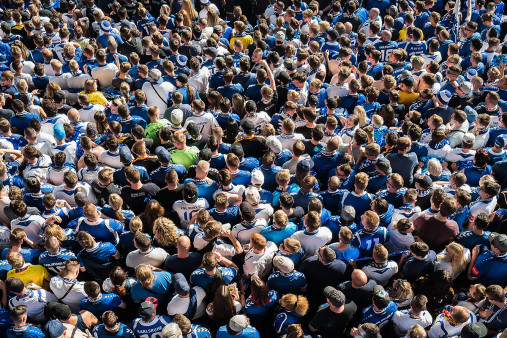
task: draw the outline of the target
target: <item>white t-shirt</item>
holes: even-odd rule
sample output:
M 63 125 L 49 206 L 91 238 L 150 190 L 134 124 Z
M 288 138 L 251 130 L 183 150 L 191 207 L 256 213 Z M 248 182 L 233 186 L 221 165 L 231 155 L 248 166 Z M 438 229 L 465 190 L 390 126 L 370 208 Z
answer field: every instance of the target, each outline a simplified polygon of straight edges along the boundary
M 245 116 L 245 118 L 251 120 L 253 123 L 255 127 L 255 134 L 258 135 L 264 134 L 263 133 L 264 128 L 267 123 L 270 123 L 271 119 L 267 113 L 263 111 L 255 113 L 253 116 Z
M 102 90 L 109 90 L 113 89 L 112 82 L 118 71 L 116 64 L 112 63 L 108 63 L 102 66 L 99 65 L 91 70 L 91 76 L 95 79 L 99 81 L 99 88 Z
M 77 313 L 80 309 L 80 304 L 81 300 L 87 297 L 84 288 L 84 282 L 75 281 L 73 280 L 57 276 L 53 276 L 50 281 L 50 288 L 54 295 L 58 298 L 62 298 L 68 290 L 72 287 L 70 291 L 61 301 L 66 304 L 71 308 L 72 312 Z M 71 285 L 75 282 L 74 286 Z
M 42 236 L 42 229 L 45 223 L 45 219 L 38 215 L 28 215 L 24 217 L 17 218 L 11 221 L 11 230 L 18 228 L 24 229 L 29 240 L 34 241 L 37 245 L 43 243 Z
M 242 223 L 238 224 L 233 227 L 231 233 L 240 243 L 242 245 L 249 244 L 251 235 L 255 233 L 260 233 L 265 226 L 267 226 L 267 220 L 260 218 L 255 220 L 253 224 L 249 226 L 246 226 Z
M 87 107 L 84 107 L 78 110 L 78 111 L 80 115 L 80 120 L 84 122 L 94 122 L 94 116 L 96 112 L 100 111 L 104 111 L 104 106 L 97 104 L 91 104 Z
M 146 94 L 148 107 L 155 106 L 159 107 L 160 116 L 158 117 L 162 118 L 167 108 L 167 103 L 170 92 L 171 93 L 176 89 L 174 85 L 168 82 L 155 83 L 149 82 L 144 83 L 142 87 L 142 91 Z
M 135 268 L 141 264 L 147 264 L 156 267 L 158 267 L 164 263 L 166 258 L 167 258 L 168 254 L 164 249 L 160 248 L 152 248 L 147 252 L 142 252 L 138 249 L 129 253 L 126 258 L 126 265 L 131 268 Z
M 363 267 L 362 270 L 369 278 L 374 280 L 380 285 L 385 286 L 391 277 L 398 272 L 398 266 L 396 262 L 392 261 L 388 261 L 384 264 L 379 264 L 373 263 L 369 265 Z
M 187 312 L 190 302 L 190 297 L 185 298 L 181 298 L 179 295 L 175 295 L 170 301 L 167 307 L 167 311 L 169 316 L 173 316 L 177 314 L 184 314 Z M 201 317 L 204 313 L 206 309 L 206 303 L 203 301 L 207 293 L 202 288 L 198 286 L 193 287 L 196 293 L 197 303 L 197 308 L 194 317 L 188 319 L 195 319 Z
M 213 128 L 219 125 L 218 124 L 218 123 L 214 116 L 210 113 L 206 112 L 198 115 L 193 113 L 190 117 L 189 116 L 185 122 L 184 127 L 185 128 L 187 127 L 189 122 L 191 121 L 195 122 L 202 136 L 210 136 Z
M 410 328 L 411 327 L 416 324 L 418 324 L 425 328 L 432 324 L 432 317 L 430 313 L 426 310 L 422 311 L 419 316 L 415 316 L 410 313 L 410 309 L 406 309 L 404 310 L 400 310 L 395 312 L 392 318 L 393 323 L 396 336 L 401 337 L 405 336 Z
M 278 249 L 275 243 L 269 241 L 266 246 L 265 251 L 261 254 L 255 254 L 253 247 L 246 253 L 245 258 L 245 262 L 243 266 L 244 272 L 247 275 L 252 275 L 257 274 L 261 278 L 268 276 L 272 269 L 273 263 L 273 259 Z
M 328 243 L 332 238 L 332 234 L 328 227 L 320 227 L 317 231 L 312 233 L 305 231 L 297 231 L 290 237 L 299 240 L 300 243 L 305 252 L 305 258 L 310 257 L 316 255 L 319 248 Z
M 9 308 L 12 308 L 17 305 L 27 305 L 27 314 L 30 319 L 37 322 L 42 322 L 45 320 L 44 313 L 44 309 L 45 305 L 49 302 L 56 302 L 57 298 L 51 293 L 43 289 L 36 290 L 28 290 L 28 296 L 21 298 L 16 297 L 12 297 L 9 301 Z

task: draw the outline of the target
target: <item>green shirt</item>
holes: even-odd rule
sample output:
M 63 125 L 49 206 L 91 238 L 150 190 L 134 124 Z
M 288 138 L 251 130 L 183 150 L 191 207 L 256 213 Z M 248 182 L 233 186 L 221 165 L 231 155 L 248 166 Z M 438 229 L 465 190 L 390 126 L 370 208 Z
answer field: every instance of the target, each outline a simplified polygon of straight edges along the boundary
M 171 159 L 171 163 L 176 164 L 180 164 L 182 165 L 188 170 L 189 167 L 196 164 L 196 160 L 198 156 L 199 152 L 198 148 L 194 147 L 187 147 L 186 149 L 182 150 L 178 150 L 178 149 L 171 151 L 170 150 Z
M 153 123 L 148 124 L 145 129 L 145 137 L 148 138 L 153 139 L 156 144 L 160 144 L 160 139 L 158 135 L 159 132 L 162 127 L 171 123 L 165 119 L 161 119 L 163 120 L 159 120 L 159 122 Z

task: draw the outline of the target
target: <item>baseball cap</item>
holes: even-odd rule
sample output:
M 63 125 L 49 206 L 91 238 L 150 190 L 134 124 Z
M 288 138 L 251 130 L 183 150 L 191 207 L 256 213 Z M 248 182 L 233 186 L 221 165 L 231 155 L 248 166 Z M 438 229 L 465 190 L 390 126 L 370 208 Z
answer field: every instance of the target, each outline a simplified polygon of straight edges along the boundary
M 189 51 L 190 56 L 194 57 L 201 56 L 202 50 L 201 46 L 198 44 L 194 44 L 190 46 Z
M 119 152 L 120 160 L 123 164 L 127 164 L 133 161 L 132 155 L 130 149 L 126 146 L 121 146 Z
M 239 158 L 242 159 L 244 156 L 244 152 L 243 147 L 241 143 L 235 143 L 231 145 L 230 152 L 234 154 Z
M 199 129 L 195 121 L 191 121 L 187 123 L 186 129 L 189 135 L 193 138 L 198 138 L 199 134 Z
M 402 83 L 403 84 L 407 86 L 411 87 L 413 86 L 415 81 L 413 77 L 412 76 L 408 76 L 406 77 L 401 81 Z
M 475 135 L 471 133 L 467 132 L 468 133 L 465 133 L 462 139 L 463 142 L 475 142 Z
M 345 304 L 345 300 L 346 300 L 345 296 L 342 292 L 331 286 L 327 286 L 324 290 L 324 294 L 331 304 L 332 305 L 336 307 L 340 307 Z
M 217 33 L 223 33 L 223 29 L 222 26 L 217 24 L 218 25 L 213 26 L 213 31 Z
M 175 65 L 179 68 L 183 68 L 186 67 L 187 61 L 188 60 L 186 56 L 182 55 L 178 55 L 178 56 L 175 61 Z
M 96 137 L 98 133 L 97 128 L 95 122 L 88 122 L 87 126 L 86 127 L 86 135 L 87 135 L 94 138 Z
M 285 84 L 290 82 L 291 80 L 291 78 L 288 72 L 286 71 L 280 71 L 280 72 L 276 74 L 276 79 L 281 83 Z M 286 69 L 287 67 L 285 66 L 285 62 L 284 65 Z M 292 61 L 293 63 L 293 60 Z
M 314 164 L 313 161 L 309 160 L 303 160 L 299 162 L 298 162 L 297 166 L 297 170 L 300 171 L 308 172 L 309 171 L 313 168 Z
M 160 71 L 161 70 L 155 69 L 157 68 L 152 68 L 151 70 L 150 68 L 148 75 L 156 81 L 158 81 L 162 75 Z
M 381 285 L 377 285 L 374 287 L 373 294 L 373 302 L 379 309 L 383 309 L 387 307 L 389 305 L 390 299 L 389 295 Z
M 264 175 L 261 170 L 253 170 L 251 176 L 251 181 L 252 185 L 257 186 L 262 186 L 264 183 Z
M 65 138 L 65 132 L 64 127 L 62 123 L 56 123 L 54 126 L 54 135 L 55 139 L 60 140 L 66 139 Z
M 476 69 L 468 69 L 465 74 L 465 78 L 469 81 L 470 81 L 474 78 L 473 77 L 478 75 L 478 74 Z
M 62 100 L 66 98 L 65 92 L 62 90 L 57 90 L 54 95 L 54 101 L 58 103 L 62 101 Z
M 80 188 L 77 188 L 75 193 L 74 194 L 74 200 L 77 206 L 84 206 L 88 201 L 88 196 L 86 192 L 85 192 L 83 188 L 79 187 Z
M 170 163 L 171 160 L 171 156 L 167 149 L 161 146 L 160 146 L 155 149 L 155 153 L 157 156 L 158 160 L 162 163 Z
M 447 105 L 449 102 L 451 98 L 452 94 L 447 90 L 441 90 L 437 95 L 439 100 L 442 104 Z
M 250 203 L 246 202 L 242 202 L 240 205 L 240 212 L 242 217 L 245 218 L 249 219 L 254 218 L 256 214 L 255 211 Z
M 173 276 L 173 280 L 175 291 L 178 295 L 187 295 L 190 291 L 190 287 L 185 277 L 182 273 L 177 273 Z
M 420 184 L 418 185 L 420 185 L 422 189 L 429 189 L 432 185 L 432 179 L 428 176 L 424 175 L 420 175 L 416 177 L 415 178 L 415 182 Z
M 208 148 L 204 148 L 199 151 L 199 155 L 198 156 L 199 160 L 207 161 L 208 162 L 210 161 L 212 157 L 212 153 L 210 149 Z
M 190 203 L 194 203 L 197 201 L 198 197 L 198 189 L 195 183 L 193 182 L 190 182 L 186 183 L 183 189 L 183 196 L 186 202 Z
M 350 205 L 347 205 L 342 208 L 341 215 L 340 215 L 343 220 L 347 222 L 353 221 L 354 220 L 356 216 L 356 212 L 354 208 Z
M 61 336 L 66 330 L 64 326 L 61 321 L 54 319 L 56 320 L 51 320 L 46 323 L 44 327 L 44 332 L 46 337 L 53 338 L 57 338 Z
M 466 81 L 462 83 L 459 88 L 463 93 L 468 94 L 473 91 L 473 84 L 470 82 Z
M 495 145 L 499 147 L 502 147 L 502 149 L 505 145 L 505 140 L 503 136 L 504 135 L 500 135 L 496 137 L 495 141 Z
M 245 108 L 247 112 L 252 112 L 256 110 L 257 108 L 256 103 L 252 100 L 247 100 L 245 104 Z
M 331 29 L 327 31 L 328 36 L 333 40 L 339 39 L 338 38 L 339 34 L 336 30 L 332 29 Z
M 252 204 L 255 205 L 259 204 L 260 200 L 260 195 L 258 189 L 254 187 L 249 187 L 247 188 L 246 188 L 244 193 L 247 201 Z
M 248 318 L 244 315 L 234 315 L 230 320 L 228 325 L 228 329 L 231 331 L 235 332 L 236 334 L 243 331 L 244 329 L 248 327 L 250 323 Z
M 208 6 L 210 5 L 210 1 L 208 0 L 200 0 L 200 2 L 201 6 L 206 7 L 204 6 Z
M 284 67 L 289 71 L 295 71 L 297 69 L 297 65 L 295 61 L 292 59 L 286 59 L 284 62 Z
M 177 75 L 176 80 L 182 83 L 183 84 L 187 84 L 188 82 L 188 76 L 185 74 L 182 73 Z
M 503 234 L 500 234 L 496 232 L 492 232 L 489 236 L 488 238 L 489 242 L 502 252 L 507 252 L 507 235 Z
M 100 30 L 101 30 L 105 32 L 110 32 L 112 30 L 110 22 L 106 20 L 102 20 L 104 21 L 101 21 L 100 26 Z
M 68 320 L 70 317 L 72 313 L 70 307 L 66 304 L 61 303 L 57 302 L 48 302 L 44 308 L 44 316 L 47 318 L 51 319 L 64 320 Z
M 282 42 L 285 40 L 285 36 L 286 37 L 284 32 L 282 31 L 278 31 L 275 35 L 275 41 L 278 42 Z
M 390 162 L 385 157 L 381 157 L 377 160 L 376 165 L 378 168 L 380 170 L 385 173 L 389 172 L 390 166 Z
M 282 144 L 280 140 L 274 136 L 270 136 L 266 139 L 268 148 L 276 154 L 280 154 L 281 153 L 283 148 Z
M 294 270 L 294 265 L 293 261 L 289 258 L 284 256 L 277 256 L 273 259 L 273 263 L 275 267 L 283 273 L 285 274 L 292 273 Z
M 461 331 L 461 337 L 464 338 L 481 338 L 486 336 L 488 332 L 487 328 L 484 323 L 480 322 L 476 322 L 474 323 L 470 323 L 464 326 Z
M 152 297 L 148 297 L 145 301 L 141 303 L 139 309 L 139 313 L 140 317 L 145 318 L 149 318 L 154 314 L 156 313 L 156 308 L 158 304 L 158 300 L 156 298 Z
M 174 109 L 171 113 L 171 122 L 174 124 L 179 124 L 182 122 L 183 118 L 183 111 L 180 109 Z
M 205 55 L 208 55 L 212 57 L 212 58 L 216 58 L 217 54 L 218 56 L 218 51 L 216 47 L 207 47 L 203 49 Z
M 244 132 L 248 134 L 249 133 L 255 130 L 255 126 L 253 122 L 249 119 L 248 118 L 244 118 L 241 122 L 240 125 Z

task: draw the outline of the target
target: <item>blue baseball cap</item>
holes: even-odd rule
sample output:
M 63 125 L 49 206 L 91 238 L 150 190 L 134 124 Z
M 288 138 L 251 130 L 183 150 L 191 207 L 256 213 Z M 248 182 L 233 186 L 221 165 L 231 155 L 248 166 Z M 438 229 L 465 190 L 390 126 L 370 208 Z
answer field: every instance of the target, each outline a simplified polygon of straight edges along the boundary
M 155 149 L 155 154 L 157 155 L 158 159 L 161 163 L 170 163 L 171 159 L 171 156 L 167 149 L 161 146 L 160 146 Z
M 65 138 L 65 132 L 64 127 L 62 123 L 56 123 L 54 126 L 54 135 L 55 139 L 60 140 L 66 139 Z

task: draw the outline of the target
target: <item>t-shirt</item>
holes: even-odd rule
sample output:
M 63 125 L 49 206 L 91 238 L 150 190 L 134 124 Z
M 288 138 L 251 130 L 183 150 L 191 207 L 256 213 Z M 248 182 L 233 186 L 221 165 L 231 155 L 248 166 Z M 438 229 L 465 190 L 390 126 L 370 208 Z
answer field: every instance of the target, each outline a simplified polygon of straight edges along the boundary
M 389 161 L 391 165 L 392 171 L 394 173 L 398 173 L 403 177 L 404 181 L 404 186 L 409 187 L 412 185 L 414 168 L 417 166 L 418 162 L 417 155 L 414 153 L 409 153 L 401 155 L 397 153 L 390 153 L 385 156 Z
M 81 300 L 81 307 L 80 305 L 81 310 L 85 310 L 89 311 L 96 316 L 99 317 L 106 311 L 112 310 L 115 311 L 122 304 L 122 300 L 118 295 L 114 294 L 101 294 L 97 299 L 91 300 L 88 298 Z
M 422 215 L 414 220 L 414 226 L 418 236 L 433 250 L 440 250 L 448 242 L 459 234 L 459 228 L 456 222 L 451 220 L 448 220 L 444 222 L 437 220 L 433 215 Z
M 28 264 L 21 269 L 17 270 L 12 270 L 7 273 L 7 279 L 13 277 L 19 278 L 25 285 L 29 283 L 33 283 L 43 288 L 48 289 L 49 282 L 45 279 L 49 277 L 49 273 L 46 268 L 40 265 L 32 265 Z
M 331 311 L 329 304 L 322 306 L 315 315 L 310 324 L 323 338 L 330 337 L 344 336 L 348 325 L 357 310 L 357 307 L 355 303 L 351 301 L 347 301 L 342 312 L 338 313 Z
M 170 289 L 172 281 L 172 274 L 168 272 L 164 271 L 153 271 L 154 281 L 152 285 L 148 288 L 143 288 L 138 280 L 133 286 L 131 293 L 133 301 L 144 301 L 148 297 L 156 297 L 160 304 L 165 304 L 168 302 L 170 295 Z
M 153 183 L 142 184 L 144 185 L 140 189 L 136 190 L 132 189 L 129 185 L 121 189 L 121 197 L 123 198 L 125 206 L 127 206 L 137 215 L 143 212 L 145 208 L 146 203 L 154 197 L 160 189 L 158 186 Z

